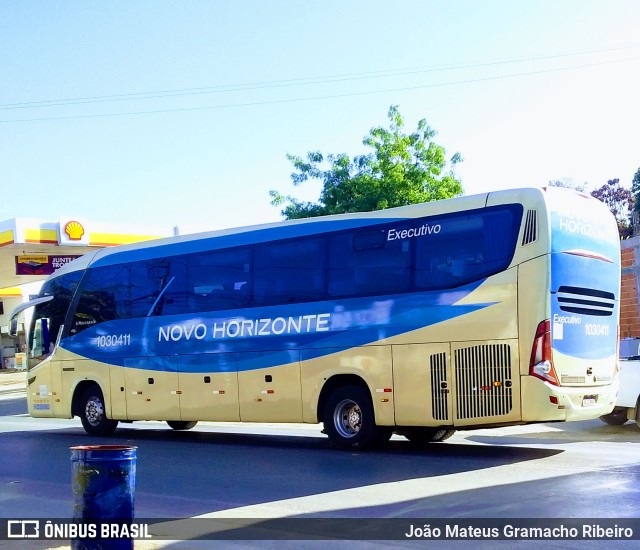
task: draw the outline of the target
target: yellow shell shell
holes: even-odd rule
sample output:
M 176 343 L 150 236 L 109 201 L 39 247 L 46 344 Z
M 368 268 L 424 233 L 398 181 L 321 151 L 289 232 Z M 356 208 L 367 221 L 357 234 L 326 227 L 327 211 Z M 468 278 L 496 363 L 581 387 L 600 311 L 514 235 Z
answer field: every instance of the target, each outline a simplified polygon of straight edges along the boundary
M 79 222 L 75 221 L 69 221 L 65 226 L 64 231 L 68 236 L 70 240 L 80 240 L 84 234 L 84 227 Z

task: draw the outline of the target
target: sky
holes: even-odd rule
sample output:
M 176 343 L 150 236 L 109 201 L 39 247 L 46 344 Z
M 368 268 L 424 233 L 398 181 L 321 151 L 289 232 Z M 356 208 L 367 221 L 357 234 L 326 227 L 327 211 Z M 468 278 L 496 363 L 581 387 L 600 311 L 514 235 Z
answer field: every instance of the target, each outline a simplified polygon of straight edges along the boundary
M 280 209 L 270 204 L 269 190 L 316 202 L 322 185 L 316 181 L 293 186 L 287 154 L 305 156 L 307 152 L 362 154 L 368 150 L 361 143 L 372 127 L 386 125 L 389 106 L 398 105 L 409 133 L 425 118 L 449 157 L 458 151 L 465 160 L 454 169 L 467 195 L 507 188 L 544 185 L 553 180 L 563 180 L 594 189 L 617 177 L 627 188 L 640 164 L 640 2 L 636 0 L 396 0 L 309 1 L 277 0 L 116 0 L 106 1 L 0 0 L 0 221 L 22 216 L 55 221 L 66 215 L 115 225 L 122 223 L 148 228 L 178 227 L 181 234 L 282 220 Z

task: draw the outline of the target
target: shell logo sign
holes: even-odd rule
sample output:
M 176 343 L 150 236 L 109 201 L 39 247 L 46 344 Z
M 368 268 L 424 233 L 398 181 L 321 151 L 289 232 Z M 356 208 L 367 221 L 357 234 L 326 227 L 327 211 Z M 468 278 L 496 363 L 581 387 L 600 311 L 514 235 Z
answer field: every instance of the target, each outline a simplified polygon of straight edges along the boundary
M 58 240 L 60 246 L 89 246 L 89 233 L 86 222 L 78 218 L 61 218 L 59 224 Z
M 64 227 L 64 231 L 68 236 L 69 240 L 76 241 L 80 241 L 82 238 L 85 232 L 83 225 L 79 222 L 74 220 L 66 223 Z

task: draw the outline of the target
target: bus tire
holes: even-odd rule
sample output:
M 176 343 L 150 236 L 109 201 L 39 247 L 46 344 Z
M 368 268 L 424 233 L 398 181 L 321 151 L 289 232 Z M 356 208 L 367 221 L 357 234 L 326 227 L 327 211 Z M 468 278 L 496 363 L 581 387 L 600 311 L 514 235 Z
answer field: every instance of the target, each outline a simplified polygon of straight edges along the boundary
M 197 425 L 197 421 L 167 421 L 168 426 L 174 430 L 182 431 L 183 430 L 189 430 Z
M 439 430 L 438 435 L 437 433 L 434 437 L 432 441 L 435 442 L 441 442 L 446 440 L 453 436 L 455 434 L 456 430 L 450 429 L 449 430 L 445 429 L 446 430 Z
M 328 436 L 331 443 L 337 447 L 344 449 L 362 449 L 375 444 L 378 435 L 371 398 L 368 391 L 359 386 L 350 385 L 338 388 L 330 396 L 325 407 L 323 416 L 324 426 L 324 431 Z
M 615 407 L 612 412 L 606 415 L 600 416 L 600 420 L 609 425 L 619 426 L 624 425 L 627 421 L 627 412 L 626 408 L 619 407 Z
M 402 433 L 413 445 L 425 445 L 434 442 L 440 442 L 450 438 L 455 432 L 455 430 L 451 430 L 425 427 L 418 427 L 405 431 Z
M 110 419 L 106 415 L 106 409 L 104 397 L 99 385 L 95 384 L 86 388 L 82 395 L 81 401 L 80 416 L 83 427 L 87 434 L 91 435 L 102 436 L 111 435 L 117 427 L 119 421 Z

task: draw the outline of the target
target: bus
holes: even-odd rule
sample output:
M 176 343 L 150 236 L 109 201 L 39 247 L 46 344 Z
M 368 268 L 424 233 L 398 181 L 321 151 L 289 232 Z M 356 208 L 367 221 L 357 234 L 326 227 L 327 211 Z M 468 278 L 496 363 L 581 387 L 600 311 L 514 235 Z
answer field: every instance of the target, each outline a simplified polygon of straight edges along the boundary
M 601 201 L 577 191 L 551 187 L 504 190 L 378 211 L 303 219 L 170 238 L 92 251 L 55 272 L 44 283 L 37 297 L 13 311 L 12 326 L 21 311 L 32 308 L 29 324 L 27 388 L 29 414 L 34 417 L 79 418 L 88 435 L 112 435 L 119 422 L 164 421 L 174 430 L 192 429 L 198 421 L 323 424 L 332 445 L 355 450 L 386 442 L 394 432 L 417 444 L 446 440 L 454 431 L 532 423 L 593 419 L 612 412 L 618 392 L 618 335 L 620 279 L 620 244 L 615 218 Z

